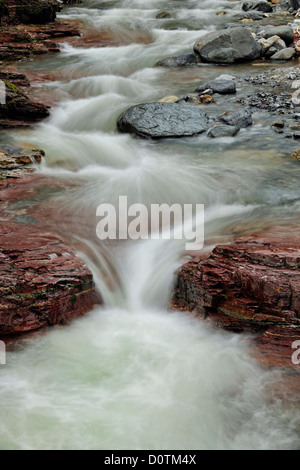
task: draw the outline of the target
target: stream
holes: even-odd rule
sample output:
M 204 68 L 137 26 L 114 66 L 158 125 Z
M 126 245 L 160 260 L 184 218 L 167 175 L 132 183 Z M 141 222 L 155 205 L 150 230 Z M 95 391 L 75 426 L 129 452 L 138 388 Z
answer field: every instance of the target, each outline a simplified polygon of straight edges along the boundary
M 59 16 L 80 22 L 90 40 L 89 48 L 72 40 L 61 45 L 61 54 L 40 57 L 18 65 L 18 70 L 51 76 L 51 80 L 35 84 L 35 92 L 53 104 L 50 118 L 32 129 L 6 134 L 15 144 L 26 143 L 44 149 L 46 156 L 36 170 L 65 189 L 44 194 L 45 227 L 67 240 L 91 269 L 105 304 L 65 327 L 57 326 L 21 341 L 16 348 L 7 353 L 7 365 L 1 369 L 0 394 L 0 448 L 9 449 L 293 449 L 299 448 L 300 428 L 299 403 L 276 394 L 276 386 L 283 381 L 280 371 L 264 369 L 250 356 L 246 335 L 237 335 L 218 330 L 190 315 L 167 309 L 177 270 L 188 257 L 182 240 L 99 241 L 96 236 L 96 209 L 101 204 L 118 204 L 119 196 L 126 195 L 130 204 L 205 204 L 205 245 L 207 249 L 216 244 L 272 227 L 291 225 L 299 220 L 300 203 L 299 166 L 287 159 L 287 141 L 263 125 L 269 118 L 263 111 L 257 112 L 254 126 L 239 131 L 238 136 L 212 139 L 204 135 L 191 138 L 150 141 L 117 132 L 116 123 L 121 113 L 133 105 L 155 101 L 169 95 L 184 96 L 203 82 L 227 72 L 238 77 L 262 72 L 261 64 L 247 64 L 223 67 L 211 65 L 174 69 L 153 66 L 164 57 L 190 52 L 195 41 L 202 35 L 227 23 L 237 3 L 224 0 L 176 0 L 172 2 L 153 0 L 85 0 L 80 6 L 65 8 Z M 211 114 L 224 112 L 237 96 L 221 96 L 209 109 Z M 155 18 L 162 9 L 170 13 L 170 18 Z M 106 47 L 99 47 L 102 37 L 108 38 Z M 299 146 L 290 141 L 289 154 Z

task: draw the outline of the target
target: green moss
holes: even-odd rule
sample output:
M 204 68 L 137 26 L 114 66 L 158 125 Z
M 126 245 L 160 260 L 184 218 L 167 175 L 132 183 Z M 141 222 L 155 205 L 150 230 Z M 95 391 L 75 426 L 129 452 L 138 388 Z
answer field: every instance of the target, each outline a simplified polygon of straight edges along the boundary
M 77 296 L 76 295 L 72 295 L 71 300 L 72 305 L 74 306 L 77 301 Z

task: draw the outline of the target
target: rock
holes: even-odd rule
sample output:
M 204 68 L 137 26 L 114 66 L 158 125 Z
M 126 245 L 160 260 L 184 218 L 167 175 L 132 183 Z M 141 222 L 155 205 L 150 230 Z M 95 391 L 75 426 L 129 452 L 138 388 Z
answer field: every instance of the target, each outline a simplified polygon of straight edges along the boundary
M 158 102 L 173 103 L 180 101 L 178 100 L 180 99 L 176 96 L 168 96 L 166 97 L 165 97 L 159 100 Z
M 213 93 L 224 94 L 235 94 L 236 92 L 236 85 L 234 81 L 232 80 L 216 79 L 218 80 L 212 80 L 198 87 L 195 91 L 197 93 L 202 93 L 207 90 L 211 90 Z
M 148 103 L 134 106 L 123 113 L 120 117 L 117 124 L 119 131 L 133 133 L 141 137 L 157 139 L 176 137 L 185 137 L 197 135 L 208 129 L 208 116 L 198 107 L 186 104 L 172 103 Z
M 0 298 L 0 337 L 2 338 L 7 335 L 18 334 L 39 329 L 50 325 L 61 324 L 86 313 L 94 306 L 100 303 L 100 299 L 95 290 L 92 274 L 85 265 L 83 261 L 76 257 L 75 253 L 60 240 L 43 233 L 39 233 L 23 225 L 10 222 L 1 224 L 0 235 L 0 271 L 1 275 Z
M 256 21 L 262 20 L 265 16 L 265 13 L 258 11 L 247 11 L 249 12 L 244 12 L 236 14 L 235 17 L 235 18 L 243 20 Z
M 49 116 L 49 107 L 41 103 L 34 102 L 28 98 L 28 97 L 20 87 L 9 81 L 5 81 L 6 93 L 6 104 L 0 106 L 0 128 L 3 127 L 7 128 L 12 127 L 18 127 L 26 125 L 30 125 L 34 122 L 37 122 Z
M 231 136 L 235 136 L 239 131 L 240 130 L 239 127 L 233 126 L 226 125 L 222 126 L 216 126 L 210 129 L 207 134 L 209 137 L 216 138 Z
M 267 1 L 263 0 L 248 0 L 242 4 L 242 9 L 245 11 L 256 10 L 262 12 L 268 13 L 273 11 L 273 9 L 272 7 Z
M 49 22 L 53 22 L 55 20 L 57 11 L 61 10 L 59 3 L 55 0 L 18 0 L 16 4 L 16 8 L 15 13 L 16 17 L 24 24 L 45 24 Z
M 289 47 L 289 48 L 284 49 L 277 52 L 269 58 L 271 58 L 271 60 L 288 60 L 292 59 L 295 55 L 296 52 L 294 48 L 293 47 Z
M 235 126 L 239 128 L 244 128 L 252 125 L 252 115 L 250 111 L 248 110 L 242 110 L 237 112 L 229 113 L 225 113 L 219 117 L 220 121 L 221 121 L 230 126 Z
M 287 25 L 282 25 L 284 26 L 275 26 L 268 29 L 263 35 L 264 38 L 268 39 L 274 36 L 278 36 L 284 41 L 286 45 L 289 45 L 293 43 L 294 39 L 294 33 L 293 28 Z
M 158 19 L 170 19 L 171 17 L 171 16 L 168 12 L 164 11 L 160 11 L 156 16 L 155 18 Z
M 216 80 L 236 80 L 236 77 L 232 75 L 226 74 L 221 74 L 220 76 L 215 79 Z
M 172 57 L 168 57 L 156 63 L 156 66 L 167 67 L 184 67 L 198 64 L 198 60 L 194 54 L 186 54 L 184 55 L 176 56 Z
M 278 51 L 286 48 L 286 45 L 284 41 L 278 36 L 273 36 L 267 39 L 264 38 L 259 40 L 259 42 L 262 46 L 262 55 L 266 56 L 266 57 L 270 56 Z M 276 52 L 271 52 L 274 51 Z
M 259 58 L 261 54 L 261 46 L 253 37 L 249 29 L 241 27 L 237 27 L 211 33 L 208 34 L 199 39 L 194 46 L 194 51 L 200 58 L 203 62 L 220 63 L 231 63 L 255 60 Z
M 199 258 L 184 265 L 178 272 L 178 280 L 173 302 L 175 307 L 194 312 L 216 325 L 236 332 L 245 331 L 260 333 L 254 341 L 262 344 L 260 350 L 266 363 L 273 365 L 275 356 L 277 364 L 286 367 L 293 367 L 291 360 L 292 351 L 291 346 L 294 336 L 300 338 L 300 244 L 296 242 L 287 242 L 248 237 L 241 239 L 229 245 L 217 246 L 208 258 L 203 260 Z

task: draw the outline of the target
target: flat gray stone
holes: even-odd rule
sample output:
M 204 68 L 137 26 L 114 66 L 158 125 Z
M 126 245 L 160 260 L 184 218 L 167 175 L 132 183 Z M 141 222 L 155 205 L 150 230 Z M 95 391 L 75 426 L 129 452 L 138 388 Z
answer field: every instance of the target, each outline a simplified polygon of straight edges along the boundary
M 269 58 L 271 58 L 271 60 L 288 60 L 292 59 L 295 55 L 296 52 L 294 48 L 292 47 L 288 47 L 290 48 L 283 49 L 277 52 Z
M 219 117 L 220 121 L 230 126 L 235 126 L 239 128 L 244 128 L 252 125 L 253 121 L 252 120 L 252 115 L 250 111 L 248 110 L 242 110 L 236 112 L 230 113 L 226 113 Z
M 208 129 L 208 116 L 201 108 L 187 104 L 171 103 L 149 103 L 131 107 L 120 116 L 117 126 L 119 131 L 124 132 L 133 133 L 141 137 L 156 139 L 186 137 L 197 135 Z

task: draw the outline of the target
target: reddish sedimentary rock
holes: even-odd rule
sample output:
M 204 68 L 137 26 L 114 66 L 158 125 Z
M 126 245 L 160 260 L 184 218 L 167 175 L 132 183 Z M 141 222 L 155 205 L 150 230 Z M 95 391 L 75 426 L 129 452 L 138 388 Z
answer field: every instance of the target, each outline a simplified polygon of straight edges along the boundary
M 0 338 L 21 333 L 32 331 L 51 325 L 64 323 L 88 312 L 96 305 L 101 303 L 101 299 L 95 288 L 92 274 L 85 264 L 67 244 L 39 224 L 37 208 L 37 214 L 32 215 L 29 210 L 32 206 L 38 207 L 36 199 L 38 195 L 39 188 L 47 188 L 47 182 L 30 173 L 31 168 L 30 161 L 39 162 L 44 153 L 38 149 L 30 150 L 20 150 L 15 154 L 9 154 L 0 149 L 0 295 Z M 26 197 L 30 199 L 27 203 Z
M 64 323 L 89 311 L 96 304 L 101 302 L 95 290 L 92 274 L 82 261 L 74 253 L 70 248 L 56 238 L 40 233 L 21 225 L 10 223 L 1 225 L 0 234 L 0 274 L 1 278 L 0 293 L 0 337 L 7 335 L 35 330 L 50 325 Z
M 257 238 L 247 238 L 239 240 L 232 244 L 216 247 L 209 258 L 205 260 L 196 259 L 184 265 L 178 274 L 178 282 L 173 302 L 175 306 L 195 312 L 215 324 L 229 330 L 238 332 L 245 331 L 257 333 L 254 341 L 260 360 L 271 365 L 283 365 L 287 367 L 293 366 L 291 359 L 292 351 L 291 346 L 294 340 L 300 339 L 300 244 L 284 242 L 269 241 Z

